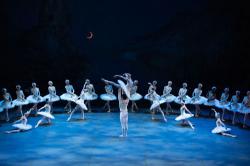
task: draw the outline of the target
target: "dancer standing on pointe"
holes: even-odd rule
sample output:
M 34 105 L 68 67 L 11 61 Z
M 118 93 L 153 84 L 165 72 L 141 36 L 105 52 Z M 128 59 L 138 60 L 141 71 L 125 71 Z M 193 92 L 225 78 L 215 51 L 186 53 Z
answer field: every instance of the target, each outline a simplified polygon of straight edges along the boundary
M 91 84 L 89 79 L 86 79 L 80 96 L 86 101 L 87 109 L 88 107 L 88 112 L 89 112 L 93 111 L 91 109 L 91 103 L 89 103 L 93 100 L 95 100 L 99 97 L 98 96 L 95 92 L 95 90 L 93 84 Z
M 176 121 L 182 121 L 182 125 L 186 125 L 187 124 L 193 129 L 195 129 L 192 123 L 188 120 L 186 119 L 193 117 L 193 115 L 185 105 L 184 101 L 182 101 L 181 103 L 180 112 L 182 114 L 175 118 Z M 187 112 L 189 113 L 186 113 Z
M 31 111 L 35 110 L 36 114 L 34 115 L 37 115 L 37 112 L 38 108 L 37 107 L 38 103 L 42 102 L 45 100 L 41 97 L 40 92 L 40 91 L 35 82 L 33 82 L 32 85 L 31 91 L 31 95 L 27 97 L 28 102 L 34 104 L 30 110 Z
M 105 86 L 105 90 L 106 94 L 101 94 L 100 97 L 102 100 L 106 101 L 105 105 L 104 105 L 103 109 L 106 109 L 107 107 L 107 112 L 111 112 L 110 103 L 110 101 L 113 101 L 117 99 L 115 95 L 113 93 L 113 89 L 112 85 L 106 82 L 103 83 L 107 84 Z
M 77 98 L 78 100 L 78 96 L 73 92 L 75 92 L 73 86 L 71 85 L 69 80 L 67 78 L 65 81 L 65 87 L 66 93 L 65 93 L 60 96 L 61 100 L 65 100 L 68 101 L 65 107 L 64 108 L 65 110 L 69 110 L 66 112 L 70 113 L 72 111 L 71 102 L 76 100 Z
M 54 85 L 53 87 L 53 83 L 54 82 L 50 81 L 48 83 L 49 87 L 48 85 L 48 90 L 49 94 L 43 97 L 44 100 L 48 99 L 48 103 L 50 104 L 51 108 L 51 112 L 54 112 L 52 111 L 53 105 L 52 107 L 53 102 L 59 101 L 60 99 L 60 98 L 56 93 L 56 89 Z
M 179 89 L 178 96 L 175 101 L 177 104 L 181 104 L 181 103 L 183 100 L 185 104 L 191 103 L 190 102 L 191 98 L 187 95 L 187 83 L 184 82 L 182 85 L 182 88 Z
M 22 90 L 21 91 L 21 87 L 22 86 L 18 85 L 16 87 L 16 93 L 17 99 L 14 100 L 13 103 L 15 106 L 18 106 L 18 111 L 21 115 L 22 116 L 23 116 L 22 107 L 24 105 L 30 104 L 29 103 L 25 98 L 25 96 Z
M 137 107 L 136 101 L 137 101 L 143 98 L 142 95 L 141 96 L 138 92 L 137 94 L 138 85 L 137 87 L 138 81 L 139 80 L 134 80 L 133 85 L 131 90 L 131 94 L 130 99 L 132 102 L 131 108 L 132 112 L 136 112 L 134 111 L 134 107 L 137 111 L 138 109 L 138 105 Z
M 166 113 L 168 113 L 169 109 L 172 113 L 173 112 L 172 108 L 170 104 L 172 102 L 177 98 L 175 96 L 171 94 L 172 88 L 172 81 L 168 81 L 168 85 L 166 86 L 164 86 L 163 92 L 163 96 L 162 94 L 161 98 L 165 98 L 166 102 Z
M 15 121 L 13 125 L 12 126 L 16 128 L 16 129 L 4 132 L 8 134 L 12 133 L 16 133 L 30 130 L 31 128 L 32 130 L 32 125 L 28 124 L 27 125 L 28 120 L 29 119 L 27 119 L 30 114 L 31 111 L 30 110 L 28 111 L 23 115 L 21 117 L 19 120 Z M 17 123 L 20 122 L 22 123 Z
M 163 98 L 159 98 L 155 92 L 153 91 L 150 92 L 153 94 L 148 94 L 151 96 L 152 104 L 150 108 L 150 109 L 152 113 L 151 112 L 152 118 L 151 116 L 152 120 L 155 120 L 155 112 L 159 112 L 161 113 L 163 118 L 165 122 L 167 122 L 167 118 L 166 120 L 164 113 L 161 108 L 160 105 L 166 102 L 167 101 Z
M 240 110 L 239 111 L 244 114 L 243 127 L 244 128 L 246 128 L 246 124 L 245 126 L 247 116 L 250 112 L 250 91 L 247 91 L 246 96 L 244 96 L 241 106 Z
M 120 120 L 122 132 L 123 133 L 119 136 L 122 137 L 127 137 L 128 127 L 128 112 L 127 108 L 129 101 L 129 100 L 126 94 L 124 92 L 122 95 L 122 90 L 120 87 L 118 90 L 118 99 L 119 103 L 120 115 Z
M 236 135 L 233 135 L 226 132 L 232 131 L 231 130 L 231 129 L 226 127 L 224 123 L 222 122 L 220 118 L 220 114 L 215 111 L 217 110 L 213 109 L 211 110 L 214 111 L 216 120 L 216 126 L 211 132 L 214 134 L 220 134 L 224 136 L 236 137 Z
M 0 112 L 4 111 L 5 109 L 6 113 L 6 119 L 7 123 L 9 121 L 9 117 L 8 110 L 12 108 L 14 108 L 15 105 L 13 104 L 11 95 L 8 92 L 6 88 L 4 88 L 2 89 L 3 97 L 4 100 L 0 102 Z
M 38 122 L 35 127 L 36 128 L 40 125 L 46 120 L 49 125 L 51 124 L 51 119 L 55 119 L 55 118 L 51 113 L 51 105 L 48 98 L 47 100 L 46 98 L 46 104 L 42 107 L 39 109 L 37 114 L 40 115 L 42 115 L 42 119 L 38 121 Z M 45 111 L 40 111 L 43 109 L 45 109 Z
M 79 99 L 78 99 L 74 101 L 76 104 L 75 108 L 74 108 L 70 114 L 70 115 L 67 120 L 68 121 L 70 121 L 72 117 L 72 116 L 75 112 L 79 110 L 80 112 L 81 110 L 82 117 L 81 115 L 81 120 L 85 120 L 84 110 L 87 110 L 87 106 L 85 105 L 84 100 L 81 95 L 80 97 L 79 95 Z
M 195 117 L 199 117 L 200 110 L 200 106 L 199 105 L 203 104 L 206 100 L 206 98 L 202 96 L 201 97 L 202 91 L 202 85 L 203 84 L 199 83 L 197 88 L 195 88 L 192 94 L 191 102 L 190 103 L 195 105 Z
M 222 119 L 220 120 L 224 121 L 224 118 L 225 110 L 228 106 L 229 102 L 228 103 L 229 95 L 229 88 L 225 88 L 223 93 L 221 95 L 220 100 L 215 106 L 218 108 L 222 109 Z

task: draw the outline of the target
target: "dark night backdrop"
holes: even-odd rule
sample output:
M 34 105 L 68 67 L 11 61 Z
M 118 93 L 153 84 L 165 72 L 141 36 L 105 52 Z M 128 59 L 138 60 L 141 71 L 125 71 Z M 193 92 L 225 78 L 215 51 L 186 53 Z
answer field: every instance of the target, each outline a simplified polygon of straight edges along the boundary
M 135 78 L 141 82 L 139 92 L 146 93 L 148 81 L 155 79 L 159 81 L 158 93 L 161 93 L 163 85 L 172 79 L 175 94 L 183 81 L 188 82 L 190 91 L 201 81 L 204 85 L 204 92 L 213 85 L 217 85 L 220 91 L 226 86 L 230 87 L 231 93 L 237 89 L 242 90 L 242 94 L 249 89 L 250 82 L 249 65 L 250 28 L 248 6 L 244 1 L 212 0 L 159 0 L 149 1 L 123 0 L 119 1 L 115 0 L 104 1 L 66 0 L 3 0 L 1 6 L 1 13 L 3 20 L 1 35 L 1 78 L 0 87 L 7 87 L 13 93 L 16 84 L 21 84 L 27 91 L 32 81 L 36 81 L 41 89 L 43 94 L 47 93 L 47 81 L 52 80 L 59 91 L 64 91 L 64 79 L 69 78 L 79 93 L 85 78 L 90 78 L 95 85 L 98 92 L 103 92 L 103 85 L 100 81 L 101 76 L 110 79 L 113 74 L 125 72 L 131 72 Z M 86 39 L 86 34 L 90 31 L 94 32 L 94 37 L 91 41 Z

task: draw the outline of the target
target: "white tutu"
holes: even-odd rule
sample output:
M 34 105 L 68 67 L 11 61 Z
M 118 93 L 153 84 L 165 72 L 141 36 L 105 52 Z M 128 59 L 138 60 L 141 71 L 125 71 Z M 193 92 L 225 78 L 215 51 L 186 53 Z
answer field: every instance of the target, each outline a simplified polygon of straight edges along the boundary
M 28 96 L 26 100 L 30 103 L 36 104 L 37 103 L 43 102 L 45 100 L 40 96 L 35 97 L 34 95 L 29 95 L 31 96 Z
M 215 103 L 215 107 L 222 109 L 228 109 L 229 103 L 230 102 L 219 102 L 221 101 Z
M 235 104 L 228 104 L 226 108 L 230 111 L 237 112 L 239 112 L 240 108 L 241 108 L 241 104 L 239 103 Z
M 117 81 L 120 86 L 125 93 L 130 100 L 130 93 L 128 89 L 127 88 L 127 87 L 123 81 L 119 80 Z
M 117 97 L 113 94 L 109 94 L 105 93 L 107 94 L 101 94 L 100 97 L 102 100 L 107 101 L 112 101 L 117 99 Z
M 82 97 L 82 99 L 87 100 L 96 100 L 98 97 L 98 95 L 94 93 L 85 92 Z
M 60 100 L 60 97 L 57 95 L 53 96 L 49 94 L 43 97 L 44 102 L 47 98 L 49 101 L 50 102 L 55 102 Z
M 243 114 L 247 114 L 250 113 L 250 107 L 246 107 L 245 105 L 241 104 L 240 105 L 240 109 L 238 111 Z
M 74 94 L 65 93 L 60 96 L 61 100 L 72 101 L 74 101 L 78 99 L 78 96 Z
M 220 100 L 215 99 L 211 101 L 208 102 L 208 101 L 207 97 L 205 101 L 203 104 L 207 106 L 213 106 L 218 105 L 219 101 Z
M 222 126 L 218 126 L 216 127 L 211 131 L 213 134 L 217 134 L 230 131 L 232 130 L 230 128 L 226 128 Z
M 51 119 L 55 119 L 55 118 L 51 113 L 47 112 L 39 112 L 36 114 L 44 116 Z
M 175 96 L 171 94 L 168 95 L 161 98 L 165 98 L 166 102 L 168 103 L 172 102 L 176 100 L 176 96 Z
M 144 99 L 148 100 L 153 101 L 153 94 L 146 94 L 144 97 Z M 158 100 L 161 98 L 160 95 L 156 94 L 154 94 Z
M 151 110 L 166 102 L 166 99 L 164 98 L 159 99 L 161 100 L 154 100 L 152 106 L 151 104 L 150 110 Z
M 25 125 L 21 123 L 17 124 L 13 124 L 12 126 L 19 129 L 24 130 L 30 130 L 32 127 L 32 125 L 27 124 Z
M 0 112 L 1 112 L 5 109 L 10 109 L 15 107 L 14 103 L 13 102 L 9 102 L 1 101 L 0 104 Z
M 79 99 L 74 102 L 79 105 L 82 109 L 87 110 L 87 108 L 85 104 L 83 99 Z
M 135 93 L 131 95 L 130 100 L 135 101 L 137 101 L 143 98 L 143 96 L 138 93 Z
M 189 104 L 191 100 L 191 99 L 187 94 L 183 99 L 185 104 Z M 182 102 L 180 97 L 176 97 L 175 101 L 177 104 L 181 104 L 181 102 Z
M 193 114 L 183 113 L 185 114 L 182 114 L 175 118 L 176 121 L 184 120 L 190 118 L 194 116 Z
M 28 100 L 15 99 L 13 102 L 14 105 L 16 106 L 20 106 L 29 104 Z
M 207 99 L 205 97 L 201 96 L 198 98 L 193 98 L 190 100 L 190 104 L 200 105 L 204 103 L 204 101 L 205 103 Z

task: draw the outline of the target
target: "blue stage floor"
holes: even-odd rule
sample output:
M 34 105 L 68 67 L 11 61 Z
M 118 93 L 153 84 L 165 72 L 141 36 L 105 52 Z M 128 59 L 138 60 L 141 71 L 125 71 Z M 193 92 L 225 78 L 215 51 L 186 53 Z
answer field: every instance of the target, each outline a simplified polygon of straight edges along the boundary
M 151 121 L 151 114 L 135 113 L 129 113 L 129 127 L 128 138 L 119 138 L 120 132 L 119 113 L 86 113 L 87 120 L 83 121 L 78 120 L 66 122 L 68 114 L 55 114 L 56 118 L 51 126 L 42 126 L 27 132 L 12 134 L 4 134 L 3 132 L 12 128 L 10 124 L 3 124 L 0 128 L 0 165 L 36 166 L 69 165 L 93 166 L 100 165 L 122 166 L 131 165 L 160 166 L 185 165 L 212 166 L 219 165 L 223 166 L 228 165 L 242 165 L 240 166 L 250 165 L 250 131 L 241 129 L 238 127 L 228 125 L 232 130 L 232 134 L 236 134 L 238 138 L 231 138 L 223 136 L 211 134 L 211 130 L 215 127 L 215 119 L 199 118 L 192 118 L 191 120 L 195 125 L 196 129 L 194 131 L 187 127 L 181 127 L 174 119 L 174 115 L 168 116 L 168 122 L 164 123 L 161 116 L 157 115 L 159 121 Z M 40 117 L 29 118 L 29 123 L 33 125 L 37 122 Z M 76 117 L 81 114 L 75 114 Z

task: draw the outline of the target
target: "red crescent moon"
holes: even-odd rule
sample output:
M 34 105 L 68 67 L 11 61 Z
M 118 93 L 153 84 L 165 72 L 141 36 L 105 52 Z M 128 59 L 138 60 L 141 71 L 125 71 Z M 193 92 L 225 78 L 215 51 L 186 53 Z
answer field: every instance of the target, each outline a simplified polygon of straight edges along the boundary
M 85 38 L 89 39 L 89 40 L 93 38 L 93 33 L 92 32 L 88 32 L 87 37 Z

